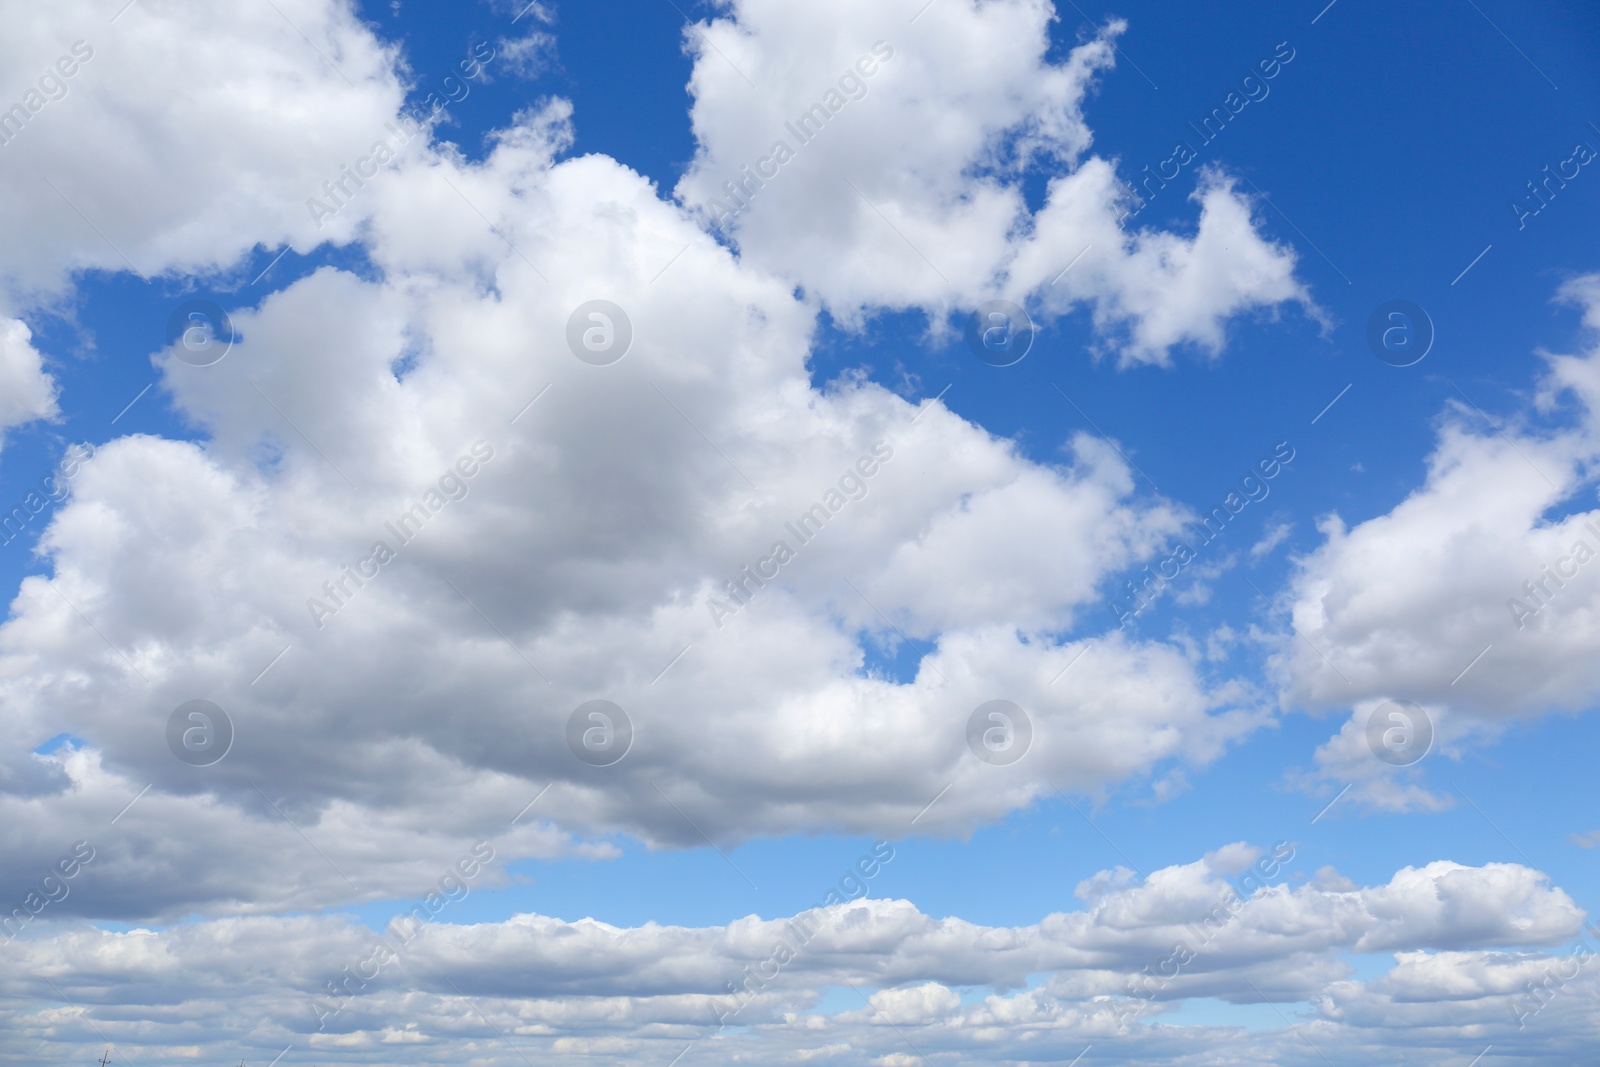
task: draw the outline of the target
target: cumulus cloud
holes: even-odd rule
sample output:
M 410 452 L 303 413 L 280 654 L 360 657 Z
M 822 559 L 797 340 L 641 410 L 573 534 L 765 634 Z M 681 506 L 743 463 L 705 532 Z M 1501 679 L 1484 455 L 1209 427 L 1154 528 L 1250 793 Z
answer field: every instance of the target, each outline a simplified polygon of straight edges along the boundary
M 0 320 L 0 436 L 7 429 L 41 419 L 52 418 L 58 414 L 56 383 L 44 369 L 42 355 L 31 343 L 32 333 L 22 321 L 14 320 Z
M 1286 597 L 1298 638 L 1286 639 L 1280 658 L 1289 697 L 1315 709 L 1347 705 L 1359 713 L 1317 756 L 1330 775 L 1369 778 L 1388 768 L 1360 765 L 1360 730 L 1369 709 L 1388 699 L 1410 699 L 1426 708 L 1439 733 L 1491 735 L 1508 720 L 1590 705 L 1600 692 L 1589 664 L 1600 644 L 1600 511 L 1586 505 L 1584 494 L 1593 487 L 1600 442 L 1596 432 L 1600 373 L 1600 279 L 1588 275 L 1563 285 L 1557 299 L 1580 308 L 1587 332 L 1582 354 L 1542 354 L 1543 371 L 1529 407 L 1491 423 L 1464 393 L 1442 415 L 1425 483 L 1392 510 L 1352 525 L 1334 514 L 1319 523 L 1324 543 L 1299 560 Z M 1376 805 L 1394 810 L 1443 807 L 1438 799 L 1390 788 L 1367 795 Z
M 382 864 L 338 830 L 355 813 L 483 835 L 548 786 L 539 814 L 562 834 L 629 833 L 652 842 L 685 845 L 811 830 L 961 833 L 1061 790 L 1095 793 L 1169 764 L 1204 765 L 1268 716 L 1258 697 L 1168 645 L 1100 634 L 1103 581 L 1153 552 L 1185 515 L 1174 503 L 1138 495 L 1126 464 L 1104 440 L 1078 435 L 1054 463 L 1038 463 L 935 402 L 921 408 L 853 375 L 817 389 L 805 363 L 816 313 L 784 280 L 730 254 L 636 174 L 603 156 L 563 159 L 571 107 L 556 101 L 504 130 L 481 166 L 419 145 L 411 163 L 360 190 L 374 278 L 325 268 L 250 307 L 229 309 L 241 339 L 223 362 L 196 368 L 161 350 L 153 356 L 175 408 L 208 436 L 201 445 L 136 435 L 101 446 L 40 542 L 52 574 L 25 580 L 0 637 L 0 684 L 23 747 L 69 731 L 104 772 L 137 791 L 231 814 L 241 829 L 274 820 L 263 795 L 339 860 L 296 885 L 261 879 L 260 907 L 371 898 L 394 885 Z M 173 708 L 196 697 L 219 702 L 237 724 L 235 750 L 203 774 L 171 757 L 164 730 Z M 590 698 L 616 700 L 635 722 L 634 750 L 614 768 L 587 767 L 566 746 L 567 718 Z M 1014 767 L 979 763 L 965 741 L 972 709 L 998 696 L 1021 703 L 1033 721 L 1033 747 Z M 634 335 L 625 359 L 604 368 L 579 361 L 565 340 L 574 308 L 600 296 L 624 307 Z M 129 909 L 239 907 L 234 890 L 204 881 L 170 900 L 140 891 Z M 913 676 L 892 678 L 868 658 L 915 641 Z
M 1336 818 L 1335 806 L 1389 812 L 1440 812 L 1455 806 L 1453 794 L 1431 790 L 1425 784 L 1425 759 L 1444 750 L 1438 736 L 1455 734 L 1464 722 L 1439 707 L 1421 709 L 1426 722 L 1391 721 L 1390 715 L 1413 716 L 1412 711 L 1399 711 L 1389 701 L 1367 700 L 1359 701 L 1338 732 L 1314 751 L 1314 771 L 1290 775 L 1299 787 L 1311 793 L 1333 797 L 1324 811 Z M 1367 732 L 1374 715 L 1380 717 L 1378 731 L 1402 731 L 1392 735 L 1397 749 L 1413 744 L 1418 748 L 1400 752 L 1397 763 L 1380 759 Z
M 1539 394 L 1549 410 L 1563 397 L 1579 401 L 1563 410 L 1564 423 L 1541 429 L 1523 412 L 1499 435 L 1470 405 L 1457 403 L 1441 417 L 1438 445 L 1429 460 L 1426 483 L 1390 512 L 1350 526 L 1336 515 L 1322 520 L 1323 545 L 1302 560 L 1291 590 L 1295 630 L 1308 638 L 1286 654 L 1295 697 L 1320 707 L 1378 695 L 1444 703 L 1472 715 L 1502 717 L 1584 705 L 1597 693 L 1594 675 L 1582 666 L 1599 643 L 1600 591 L 1591 561 L 1600 551 L 1600 511 L 1583 507 L 1579 492 L 1592 484 L 1599 394 L 1586 384 L 1600 372 L 1600 345 L 1578 356 L 1548 356 Z M 1592 320 L 1600 307 L 1600 291 L 1591 277 L 1565 287 L 1563 297 L 1581 301 L 1586 319 Z M 1466 670 L 1480 651 L 1492 645 L 1481 670 Z
M 218 7 L 189 0 L 143 0 L 123 10 L 88 0 L 64 0 L 48 5 L 12 5 L 0 45 L 0 69 L 7 70 L 0 149 L 9 179 L 0 194 L 0 228 L 8 235 L 0 254 L 0 279 L 9 298 L 21 303 L 57 293 L 72 271 L 199 271 L 228 266 L 257 244 L 270 248 L 288 243 L 305 252 L 324 239 L 304 203 L 385 135 L 403 96 L 393 49 L 377 41 L 346 4 L 315 0 L 278 0 L 273 4 Z
M 1471 1027 L 1474 1040 L 1511 1050 L 1532 1062 L 1581 1059 L 1598 1035 L 1593 1007 L 1600 990 L 1595 963 L 1600 942 L 1592 925 L 1572 948 L 1562 952 L 1410 951 L 1395 953 L 1395 967 L 1371 982 L 1334 981 L 1316 1003 L 1320 1021 L 1328 1031 L 1345 1030 L 1374 1053 L 1404 1045 L 1417 1050 L 1446 1044 L 1465 1027 Z
M 1112 162 L 1094 155 L 1084 109 L 1098 77 L 1113 65 L 1121 21 L 1110 22 L 1058 62 L 1049 57 L 1052 5 L 1034 0 L 939 4 L 915 14 L 835 0 L 802 8 L 772 0 L 737 0 L 726 15 L 695 26 L 684 38 L 696 61 L 691 83 L 697 154 L 675 192 L 734 239 L 744 261 L 794 280 L 847 322 L 880 307 L 926 309 L 940 331 L 944 315 L 1000 294 L 1056 317 L 1083 306 L 1125 361 L 1165 362 L 1172 347 L 1187 344 L 1214 353 L 1222 346 L 1226 320 L 1241 313 L 1311 302 L 1294 275 L 1295 254 L 1259 234 L 1251 205 L 1222 170 L 1205 169 L 1192 196 L 1200 215 L 1193 235 L 1123 225 L 1133 203 Z M 1034 166 L 1050 174 L 1043 206 L 1030 212 L 1022 193 L 1022 175 Z

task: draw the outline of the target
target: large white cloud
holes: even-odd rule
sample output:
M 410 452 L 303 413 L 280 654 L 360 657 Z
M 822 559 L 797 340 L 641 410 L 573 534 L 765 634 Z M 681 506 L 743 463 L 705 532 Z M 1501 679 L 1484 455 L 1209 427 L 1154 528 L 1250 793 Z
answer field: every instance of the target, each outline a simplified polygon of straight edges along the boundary
M 1114 64 L 1114 40 L 1126 26 L 1114 20 L 1059 61 L 1049 58 L 1053 5 L 1037 0 L 865 6 L 841 0 L 800 6 L 769 0 L 736 0 L 725 15 L 685 32 L 696 62 L 691 87 L 698 154 L 675 190 L 688 206 L 721 223 L 747 261 L 794 280 L 848 321 L 876 307 L 922 307 L 938 319 L 1000 293 L 1054 316 L 1085 305 L 1125 360 L 1164 362 L 1173 346 L 1191 344 L 1214 353 L 1223 344 L 1225 320 L 1237 313 L 1311 301 L 1293 275 L 1295 254 L 1258 233 L 1250 204 L 1219 171 L 1203 171 L 1193 198 L 1201 205 L 1197 231 L 1188 235 L 1123 224 L 1135 203 L 1108 160 L 1086 154 L 1093 139 L 1083 113 L 1098 76 Z M 1021 190 L 1024 170 L 1039 165 L 1052 174 L 1043 206 L 1031 213 Z
M 1178 649 L 1108 635 L 1057 644 L 1108 575 L 1151 551 L 1182 516 L 1170 503 L 1136 500 L 1127 466 L 1104 441 L 1078 437 L 1059 465 L 1041 466 L 937 404 L 922 410 L 865 381 L 814 391 L 804 369 L 811 313 L 778 282 L 740 265 L 626 170 L 596 157 L 550 165 L 550 129 L 537 123 L 503 142 L 481 171 L 439 158 L 371 189 L 381 205 L 373 253 L 391 274 L 381 283 L 326 269 L 234 316 L 243 339 L 221 363 L 202 368 L 159 357 L 173 400 L 214 435 L 207 447 L 137 436 L 102 446 L 43 539 L 55 578 L 27 580 L 0 639 L 2 683 L 33 744 L 66 729 L 87 740 L 115 773 L 180 794 L 213 790 L 256 808 L 256 782 L 274 782 L 290 814 L 311 821 L 337 799 L 434 820 L 442 803 L 462 825 L 505 818 L 512 799 L 498 775 L 551 791 L 542 810 L 566 828 L 687 843 L 830 826 L 898 835 L 948 786 L 918 828 L 958 832 L 1062 788 L 1091 792 L 1171 760 L 1207 761 L 1263 716 L 1245 690 L 1216 686 Z M 176 762 L 164 745 L 166 716 L 194 697 L 221 702 L 239 725 L 236 751 L 205 775 Z M 577 761 L 563 739 L 568 714 L 594 696 L 619 701 L 637 724 L 635 750 L 618 766 L 598 771 Z M 601 369 L 578 361 L 563 340 L 571 309 L 599 292 L 629 308 L 635 341 L 622 362 Z M 985 767 L 966 748 L 968 714 L 996 696 L 1020 702 L 1034 718 L 1033 750 L 1015 767 Z M 481 438 L 493 455 L 409 545 L 387 528 Z M 928 644 L 916 679 L 900 683 L 862 668 L 866 648 L 903 630 Z M 725 586 L 780 542 L 796 555 L 738 611 Z M 369 555 L 377 539 L 400 553 L 342 605 L 323 586 Z M 828 523 L 805 544 L 789 528 L 816 505 Z M 504 237 L 468 216 L 446 181 L 474 197 Z M 397 755 L 450 789 L 408 788 Z M 944 598 L 919 575 L 964 575 Z M 448 223 L 458 229 L 457 245 L 416 240 Z
M 223 361 L 203 368 L 155 354 L 174 407 L 209 435 L 204 445 L 133 436 L 101 446 L 40 542 L 52 574 L 25 580 L 0 637 L 0 678 L 20 767 L 32 747 L 67 731 L 82 758 L 17 778 L 16 812 L 94 791 L 192 805 L 195 821 L 232 817 L 239 832 L 164 846 L 171 859 L 247 849 L 248 836 L 289 818 L 331 858 L 259 877 L 252 910 L 382 896 L 413 877 L 343 830 L 358 820 L 484 836 L 549 785 L 536 816 L 559 828 L 517 847 L 533 856 L 572 846 L 562 835 L 624 831 L 658 843 L 692 844 L 819 829 L 960 833 L 1061 790 L 1095 793 L 1173 763 L 1205 764 L 1267 716 L 1262 699 L 1174 646 L 1097 635 L 1103 580 L 1154 551 L 1185 515 L 1171 502 L 1138 496 L 1126 464 L 1105 441 L 1079 435 L 1043 465 L 935 403 L 921 409 L 854 375 L 817 389 L 806 364 L 816 313 L 783 278 L 719 245 L 640 176 L 604 156 L 563 159 L 571 107 L 559 100 L 518 116 L 479 165 L 418 142 L 404 165 L 370 180 L 338 224 L 361 227 L 377 277 L 323 269 L 233 315 L 240 339 Z M 244 905 L 227 877 L 163 895 L 132 849 L 101 876 L 124 890 L 121 914 L 160 916 Z M 216 700 L 233 717 L 238 737 L 225 761 L 198 771 L 167 751 L 167 716 L 190 699 Z M 567 717 L 591 697 L 620 702 L 637 727 L 633 750 L 617 767 L 587 767 L 566 746 Z M 1032 716 L 1032 750 L 1015 766 L 985 766 L 967 748 L 968 715 L 996 697 L 1016 701 Z M 580 362 L 565 339 L 574 308 L 597 297 L 621 304 L 632 323 L 632 347 L 618 364 Z M 32 865 L 49 862 L 66 825 L 6 819 L 9 842 Z M 223 259 L 241 244 L 174 245 L 158 226 L 141 244 L 180 264 Z M 914 679 L 896 680 L 866 663 L 910 637 L 922 657 Z M 404 545 L 387 527 L 420 500 L 428 525 Z M 759 589 L 743 570 L 772 566 L 777 541 L 796 553 Z M 343 568 L 372 567 L 379 539 L 398 555 L 359 586 Z M 790 530 L 808 512 L 828 521 L 813 537 Z M 344 16 L 327 11 L 308 22 L 342 32 Z

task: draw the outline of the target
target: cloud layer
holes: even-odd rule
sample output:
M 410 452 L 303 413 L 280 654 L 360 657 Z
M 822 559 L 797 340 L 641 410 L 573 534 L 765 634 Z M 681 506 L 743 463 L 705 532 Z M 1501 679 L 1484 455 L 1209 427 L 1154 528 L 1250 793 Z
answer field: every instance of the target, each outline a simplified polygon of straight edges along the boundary
M 111 1023 L 110 1039 L 166 1056 L 199 1039 L 385 1061 L 399 1044 L 427 1062 L 448 1061 L 469 1051 L 501 1063 L 529 1054 L 556 1061 L 602 1052 L 644 1063 L 693 1045 L 697 1056 L 725 1063 L 746 1055 L 843 1063 L 864 1052 L 892 1059 L 907 1042 L 922 1055 L 991 1061 L 1040 1058 L 1097 1042 L 1130 1062 L 1154 1062 L 1167 1053 L 1162 1029 L 1135 1024 L 1188 996 L 1236 1003 L 1317 1001 L 1313 1041 L 1346 1062 L 1362 1053 L 1374 1033 L 1426 1010 L 1431 1027 L 1459 1025 L 1472 1013 L 1486 1041 L 1514 1031 L 1521 979 L 1565 970 L 1577 986 L 1552 986 L 1550 1016 L 1571 1016 L 1595 991 L 1593 976 L 1551 950 L 1579 933 L 1581 912 L 1537 872 L 1513 864 L 1468 867 L 1443 861 L 1401 871 L 1386 885 L 1358 889 L 1328 870 L 1300 885 L 1290 845 L 1264 850 L 1237 844 L 1134 883 L 1126 870 L 1106 871 L 1078 886 L 1081 906 L 1021 928 L 991 928 L 925 915 L 907 901 L 863 899 L 767 921 L 752 915 L 721 927 L 614 926 L 525 915 L 473 926 L 402 919 L 382 935 L 342 917 L 237 918 L 120 933 L 68 928 L 9 946 L 21 966 L 0 984 L 8 997 L 50 999 L 39 973 L 105 1020 L 123 1002 L 166 1004 L 145 1022 Z M 40 1008 L 11 1011 L 6 1028 L 44 1044 L 76 1040 L 80 1022 Z M 1243 1055 L 1242 1034 L 1225 1028 L 1195 1028 L 1187 1056 Z M 1394 953 L 1394 965 L 1368 981 L 1354 979 L 1346 954 Z M 864 990 L 854 1008 L 823 1008 L 824 989 Z M 1281 1062 L 1310 1062 L 1285 1039 L 1269 1043 Z M 1440 1033 L 1422 1029 L 1409 1040 L 1437 1052 Z M 893 848 L 884 846 L 870 864 L 893 863 Z

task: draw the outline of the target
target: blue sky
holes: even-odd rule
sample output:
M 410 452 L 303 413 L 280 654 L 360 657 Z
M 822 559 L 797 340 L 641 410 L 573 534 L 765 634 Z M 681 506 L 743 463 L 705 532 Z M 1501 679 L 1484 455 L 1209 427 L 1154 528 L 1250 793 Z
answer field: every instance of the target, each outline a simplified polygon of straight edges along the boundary
M 1600 184 L 1576 146 L 1600 153 L 1599 12 L 1578 5 L 1162 4 L 827 4 L 803 15 L 773 4 L 296 3 L 260 22 L 144 0 L 128 11 L 9 9 L 2 105 L 80 37 L 97 55 L 10 143 L 0 211 L 18 237 L 0 265 L 0 363 L 17 401 L 1 409 L 0 498 L 21 505 L 77 442 L 98 450 L 71 492 L 0 550 L 11 614 L 0 632 L 4 894 L 18 903 L 72 841 L 94 840 L 100 855 L 16 941 L 0 1001 L 18 1062 L 64 1064 L 114 1043 L 120 1057 L 514 1063 L 516 1041 L 549 1060 L 664 1064 L 674 1056 L 884 1064 L 952 1062 L 1199 1062 L 1208 1054 L 1238 1062 L 1470 1062 L 1564 1062 L 1595 1039 L 1590 972 L 1519 1029 L 1514 991 L 1582 942 L 1600 866 L 1590 785 L 1599 587 L 1583 566 L 1529 632 L 1506 607 L 1596 514 Z M 785 970 L 726 1037 L 704 1032 L 704 1004 L 750 958 L 736 923 L 806 913 L 880 840 L 894 845 L 853 920 L 842 905 L 836 958 Z M 1192 907 L 1283 841 L 1295 854 L 1152 1022 L 1119 1029 L 1104 1013 Z M 476 840 L 495 842 L 493 872 L 438 918 L 407 965 L 319 1027 L 304 1003 Z M 723 629 L 701 604 L 877 439 L 897 449 L 866 493 Z M 496 457 L 343 616 L 313 630 L 301 604 L 480 439 Z M 711 228 L 704 201 L 880 38 L 895 55 L 731 227 Z M 1151 607 L 1121 631 L 1111 602 L 1284 442 L 1294 455 Z M 323 229 L 302 204 L 394 118 L 464 84 L 467 92 Z M 980 766 L 959 740 L 969 705 L 1002 696 L 1029 710 L 1039 746 L 1013 768 Z M 581 767 L 559 740 L 570 707 L 592 695 L 619 700 L 640 732 L 616 767 Z M 637 340 L 607 379 L 566 352 L 566 316 L 593 296 L 625 307 Z M 177 703 L 215 699 L 237 724 L 236 748 L 209 768 L 184 767 L 158 738 Z M 962 342 L 970 309 L 994 295 L 1023 302 L 1039 332 L 1021 363 L 991 367 Z M 170 356 L 167 317 L 190 298 L 226 308 L 240 340 L 213 372 Z M 1415 766 L 1385 767 L 1360 739 L 1385 699 L 1420 703 L 1439 736 Z M 218 963 L 261 1024 L 244 1025 L 200 985 L 127 962 L 117 937 Z M 1397 368 L 1368 347 L 1369 318 L 1395 299 L 1423 308 L 1435 337 L 1425 359 Z M 1134 218 L 1119 222 L 1108 173 L 1133 183 L 1183 141 L 1197 154 Z M 1208 145 L 1192 127 L 1276 55 L 1278 70 Z M 560 958 L 588 918 L 624 931 L 585 964 Z M 1022 967 L 956 926 L 1004 928 L 1042 962 Z M 190 32 L 209 58 L 135 90 L 139 66 L 169 66 Z M 1527 186 L 1571 159 L 1579 169 L 1541 206 Z M 49 972 L 87 1014 L 52 1025 Z M 889 931 L 945 920 L 946 943 L 912 946 Z M 475 47 L 495 51 L 475 79 L 450 74 Z M 1043 920 L 1060 912 L 1090 925 L 1061 942 Z M 658 943 L 660 925 L 692 928 L 694 943 Z

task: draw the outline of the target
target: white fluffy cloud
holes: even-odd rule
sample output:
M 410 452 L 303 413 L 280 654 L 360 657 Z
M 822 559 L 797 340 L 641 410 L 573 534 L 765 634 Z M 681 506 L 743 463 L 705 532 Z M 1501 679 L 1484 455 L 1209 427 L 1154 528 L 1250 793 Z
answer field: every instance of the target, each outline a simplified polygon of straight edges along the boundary
M 1457 403 L 1443 416 L 1426 483 L 1390 512 L 1351 526 L 1333 515 L 1321 523 L 1326 542 L 1302 561 L 1292 592 L 1295 630 L 1305 636 L 1288 654 L 1296 697 L 1323 706 L 1379 695 L 1450 704 L 1464 712 L 1499 717 L 1583 706 L 1600 690 L 1586 662 L 1600 645 L 1600 537 L 1589 527 L 1600 523 L 1600 511 L 1583 507 L 1579 493 L 1590 488 L 1600 444 L 1594 429 L 1600 392 L 1592 384 L 1600 373 L 1600 347 L 1584 355 L 1549 357 L 1541 394 L 1549 410 L 1564 392 L 1580 400 L 1567 425 L 1546 430 L 1530 424 L 1526 412 L 1497 434 L 1472 407 Z M 1600 314 L 1596 277 L 1565 286 L 1563 298 L 1582 301 L 1589 320 Z M 1481 669 L 1465 669 L 1490 644 Z
M 505 221 L 510 240 L 535 256 L 566 227 L 574 250 L 558 292 L 488 232 L 462 256 L 492 256 L 513 302 L 419 271 L 380 284 L 325 270 L 235 316 L 245 340 L 214 368 L 160 362 L 176 403 L 216 433 L 210 446 L 131 437 L 101 447 L 43 539 L 55 577 L 28 579 L 0 636 L 0 676 L 30 744 L 69 729 L 132 784 L 256 805 L 255 782 L 273 782 L 307 822 L 339 799 L 434 819 L 442 802 L 462 824 L 503 819 L 519 805 L 496 776 L 521 781 L 519 796 L 555 782 L 542 810 L 566 828 L 689 843 L 826 826 L 900 834 L 941 789 L 952 787 L 919 825 L 956 832 L 1063 788 L 1090 792 L 1171 760 L 1207 761 L 1260 718 L 1244 692 L 1215 689 L 1180 651 L 1116 636 L 1050 641 L 1097 600 L 1100 579 L 1150 550 L 1179 517 L 1168 504 L 1136 502 L 1128 470 L 1103 442 L 1080 438 L 1060 467 L 1041 467 L 937 404 L 922 411 L 868 383 L 815 393 L 804 374 L 806 314 L 779 285 L 745 273 L 623 169 L 589 159 L 531 172 L 549 216 Z M 174 761 L 163 740 L 168 713 L 196 696 L 219 701 L 239 725 L 236 751 L 205 775 Z M 569 310 L 598 289 L 631 308 L 635 347 L 610 369 L 581 364 L 562 341 Z M 568 714 L 594 696 L 619 701 L 639 730 L 633 753 L 601 772 L 579 763 L 564 743 Z M 967 715 L 997 695 L 1020 702 L 1034 718 L 1033 750 L 1015 767 L 984 767 L 966 748 Z M 481 437 L 494 455 L 410 544 L 387 529 Z M 917 678 L 901 683 L 861 668 L 873 642 L 899 640 L 898 627 L 928 644 Z M 780 541 L 797 554 L 735 614 L 725 585 Z M 344 600 L 324 590 L 381 539 L 399 556 Z M 460 203 L 433 197 L 441 175 L 416 169 L 413 220 L 426 227 Z M 851 504 L 836 489 L 876 443 L 888 455 Z M 788 528 L 832 492 L 842 507 L 807 544 Z M 917 573 L 965 573 L 960 596 L 938 599 Z M 451 790 L 401 788 L 394 756 Z M 647 273 L 677 240 L 691 247 L 653 287 Z M 1046 520 L 1035 526 L 997 523 L 1002 505 Z M 616 247 L 587 270 L 575 250 L 607 247 Z M 671 309 L 693 298 L 702 312 L 687 322 Z M 390 368 L 409 349 L 417 355 L 401 379 Z M 618 242 L 616 211 L 639 219 Z M 402 196 L 410 174 L 375 194 Z M 547 385 L 549 396 L 510 422 Z
M 1359 768 L 1368 712 L 1388 699 L 1412 700 L 1426 709 L 1440 738 L 1493 732 L 1496 724 L 1557 709 L 1579 710 L 1600 697 L 1600 683 L 1590 665 L 1600 648 L 1600 511 L 1587 505 L 1600 457 L 1600 333 L 1590 333 L 1588 350 L 1578 355 L 1543 355 L 1544 371 L 1532 406 L 1490 424 L 1468 398 L 1459 397 L 1439 419 L 1439 439 L 1424 484 L 1388 513 L 1351 525 L 1335 514 L 1321 521 L 1324 544 L 1300 560 L 1288 594 L 1296 638 L 1286 638 L 1282 658 L 1289 696 L 1314 708 L 1353 706 L 1357 716 L 1318 756 L 1330 778 L 1364 780 L 1357 797 L 1390 809 L 1442 807 L 1443 800 L 1405 791 L 1381 764 Z M 1564 284 L 1557 299 L 1581 308 L 1587 330 L 1600 332 L 1600 278 L 1590 275 Z
M 998 294 L 1027 303 L 1051 317 L 1085 305 L 1126 361 L 1165 362 L 1172 347 L 1188 343 L 1214 353 L 1222 346 L 1225 320 L 1238 313 L 1311 301 L 1293 275 L 1294 253 L 1257 233 L 1250 203 L 1220 171 L 1204 171 L 1194 195 L 1200 214 L 1193 236 L 1122 225 L 1132 205 L 1110 161 L 1086 154 L 1093 140 L 1083 114 L 1097 77 L 1115 63 L 1113 41 L 1126 27 L 1114 20 L 1059 62 L 1047 57 L 1054 9 L 1040 0 L 864 7 L 841 0 L 801 6 L 768 0 L 736 0 L 727 14 L 685 34 L 696 61 L 691 87 L 698 154 L 676 189 L 686 205 L 722 222 L 746 261 L 795 281 L 848 321 L 876 307 L 922 307 L 938 320 Z M 1020 190 L 1022 173 L 1037 162 L 1054 172 L 1042 208 L 1031 213 Z
M 57 390 L 54 380 L 44 369 L 42 356 L 31 343 L 32 333 L 22 321 L 0 319 L 0 435 L 9 428 L 58 415 Z
M 1392 812 L 1438 812 L 1454 807 L 1454 794 L 1434 791 L 1424 784 L 1426 765 L 1421 760 L 1453 752 L 1437 742 L 1440 734 L 1454 733 L 1464 722 L 1437 705 L 1422 710 L 1435 732 L 1435 741 L 1425 753 L 1420 747 L 1425 742 L 1422 721 L 1407 723 L 1406 718 L 1417 719 L 1410 709 L 1399 710 L 1387 700 L 1367 699 L 1357 703 L 1348 719 L 1336 733 L 1314 751 L 1315 771 L 1295 775 L 1301 788 L 1329 795 L 1335 788 L 1341 791 L 1329 804 L 1356 804 L 1365 809 Z M 1402 760 L 1414 753 L 1421 756 L 1415 763 L 1398 766 L 1377 758 L 1367 729 L 1374 715 L 1379 717 L 1379 745 L 1385 731 L 1402 731 L 1392 736 L 1396 745 L 1413 742 L 1419 748 L 1401 754 Z
M 290 242 L 303 251 L 324 240 L 304 202 L 383 137 L 402 99 L 393 50 L 377 41 L 345 4 L 316 0 L 216 6 L 191 0 L 140 0 L 132 5 L 63 0 L 46 5 L 8 3 L 0 46 L 0 153 L 8 178 L 0 194 L 0 228 L 8 235 L 0 252 L 0 277 L 5 295 L 18 302 L 56 291 L 74 270 L 193 271 L 228 266 L 257 244 L 271 248 Z

